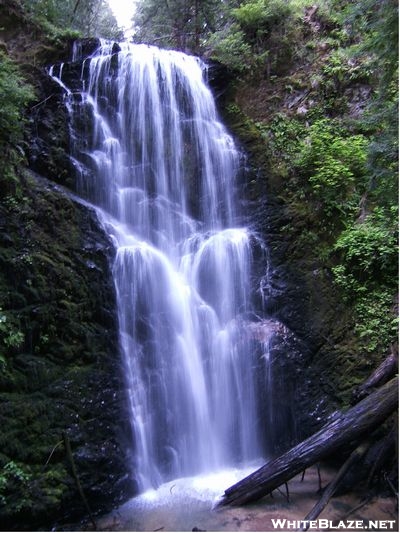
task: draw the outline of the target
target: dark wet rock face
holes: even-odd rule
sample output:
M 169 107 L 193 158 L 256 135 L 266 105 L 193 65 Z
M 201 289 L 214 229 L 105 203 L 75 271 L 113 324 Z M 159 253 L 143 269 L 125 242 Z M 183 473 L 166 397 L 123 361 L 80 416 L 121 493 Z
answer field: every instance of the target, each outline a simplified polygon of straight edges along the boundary
M 114 249 L 102 228 L 94 210 L 74 200 L 67 191 L 76 191 L 77 171 L 69 155 L 71 148 L 69 121 L 62 88 L 50 78 L 45 68 L 33 68 L 28 72 L 37 93 L 37 101 L 30 106 L 24 150 L 31 170 L 16 170 L 15 185 L 0 193 L 0 420 L 1 428 L 0 447 L 0 524 L 7 529 L 16 530 L 47 529 L 73 523 L 87 515 L 87 510 L 78 488 L 74 468 L 92 513 L 109 509 L 130 497 L 136 489 L 127 465 L 132 443 L 119 347 L 115 294 L 111 271 Z M 82 63 L 77 60 L 93 53 L 99 45 L 98 39 L 85 39 L 76 50 L 77 61 L 65 65 L 65 75 L 70 87 L 80 88 Z M 74 467 L 66 451 L 64 434 L 70 443 Z
M 70 139 L 67 112 L 65 107 L 63 90 L 45 71 L 37 72 L 36 79 L 40 100 L 32 107 L 29 118 L 29 141 L 27 154 L 30 166 L 33 170 L 41 175 L 73 190 L 75 189 L 76 171 L 69 156 L 70 148 Z
M 3 503 L 0 507 L 0 522 L 7 530 L 45 528 L 81 517 L 86 513 L 64 448 L 63 433 L 68 436 L 80 482 L 92 510 L 106 509 L 128 497 L 132 490 L 132 485 L 126 474 L 126 455 L 129 443 L 117 334 L 114 289 L 110 272 L 113 248 L 100 227 L 95 212 L 73 201 L 45 180 L 29 175 L 24 178 L 19 197 L 2 197 L 0 203 L 0 288 L 2 325 L 0 331 L 1 348 L 0 399 L 1 442 L 0 463 L 3 470 Z

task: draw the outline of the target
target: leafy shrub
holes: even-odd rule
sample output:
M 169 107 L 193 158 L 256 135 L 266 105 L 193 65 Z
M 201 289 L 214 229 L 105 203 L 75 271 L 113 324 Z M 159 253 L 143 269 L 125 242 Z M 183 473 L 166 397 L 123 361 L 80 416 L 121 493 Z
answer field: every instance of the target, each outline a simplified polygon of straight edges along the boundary
M 26 83 L 15 65 L 7 56 L 0 52 L 0 151 L 5 144 L 12 145 L 18 144 L 22 138 L 24 122 L 23 117 L 24 108 L 27 104 L 34 96 L 32 88 Z
M 7 56 L 0 52 L 0 155 L 2 162 L 0 173 L 0 198 L 7 194 L 14 193 L 18 184 L 17 172 L 16 170 L 23 157 L 23 152 L 20 146 L 23 139 L 24 123 L 24 108 L 34 96 L 33 89 L 24 80 L 17 67 Z
M 355 83 L 366 83 L 370 82 L 373 72 L 372 61 L 370 56 L 366 55 L 360 55 L 358 51 L 358 46 L 348 46 L 345 48 L 340 47 L 332 52 L 327 59 L 321 70 L 324 80 L 321 88 L 325 98 L 336 97 L 343 92 L 345 88 Z
M 282 113 L 277 113 L 269 123 L 260 125 L 265 132 L 264 134 L 268 141 L 273 154 L 285 160 L 292 161 L 295 155 L 297 155 L 299 147 L 299 141 L 304 135 L 305 128 L 303 122 L 295 118 L 289 117 Z
M 397 265 L 397 235 L 396 228 L 389 226 L 378 209 L 363 222 L 347 228 L 339 237 L 334 247 L 334 251 L 339 253 L 341 258 L 341 266 L 335 270 L 337 282 L 345 288 L 363 292 L 363 283 L 386 283 L 390 284 L 396 279 Z
M 295 164 L 300 173 L 308 179 L 315 202 L 319 203 L 328 218 L 341 213 L 345 216 L 357 208 L 360 194 L 365 186 L 367 167 L 368 139 L 362 135 L 349 135 L 345 130 L 341 130 L 337 125 L 326 119 L 322 119 L 315 122 L 310 128 L 309 135 L 300 145 L 300 152 Z
M 283 0 L 251 0 L 250 2 L 244 3 L 239 7 L 232 10 L 232 14 L 236 20 L 246 32 L 253 33 L 258 30 L 262 29 L 271 31 L 274 25 L 285 20 L 292 12 L 291 5 Z
M 24 466 L 13 461 L 8 461 L 0 471 L 0 502 L 4 505 L 9 505 L 15 507 L 16 512 L 21 511 L 27 501 L 25 497 L 29 494 L 28 487 L 29 482 L 31 479 L 31 474 L 26 471 Z M 25 495 L 17 500 L 9 495 L 17 489 Z
M 223 32 L 219 32 L 212 35 L 209 41 L 209 45 L 213 50 L 212 57 L 225 65 L 234 72 L 241 73 L 251 70 L 255 60 L 251 47 L 246 41 L 244 33 L 237 24 L 233 24 L 229 29 Z
M 23 344 L 24 340 L 24 334 L 10 321 L 5 313 L 4 313 L 0 307 L 0 361 L 4 359 L 2 345 L 6 347 L 6 349 L 13 348 L 17 348 Z
M 209 37 L 207 45 L 213 49 L 214 58 L 240 73 L 249 73 L 253 75 L 270 75 L 272 69 L 285 63 L 291 55 L 293 39 L 288 39 L 289 28 L 293 19 L 293 10 L 292 5 L 284 0 L 251 0 L 242 3 L 239 7 L 231 9 L 229 22 Z
M 358 335 L 365 350 L 372 352 L 379 347 L 383 350 L 387 349 L 388 345 L 396 340 L 397 334 L 397 323 L 393 309 L 394 299 L 397 289 L 397 270 L 398 266 L 397 243 L 397 230 L 394 223 L 378 208 L 362 223 L 358 223 L 346 229 L 339 237 L 334 247 L 335 253 L 339 254 L 340 263 L 332 269 L 336 284 L 342 289 L 344 298 L 354 304 L 355 322 L 355 331 Z

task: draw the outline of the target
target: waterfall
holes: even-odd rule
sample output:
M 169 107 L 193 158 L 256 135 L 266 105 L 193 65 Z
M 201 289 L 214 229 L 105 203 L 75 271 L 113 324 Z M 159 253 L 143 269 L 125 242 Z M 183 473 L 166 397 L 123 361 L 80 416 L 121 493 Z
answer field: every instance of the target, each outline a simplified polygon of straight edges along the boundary
M 244 225 L 239 206 L 237 176 L 240 158 L 233 140 L 219 120 L 212 95 L 204 80 L 206 69 L 198 58 L 145 45 L 122 44 L 117 54 L 110 43 L 103 43 L 98 51 L 82 63 L 82 91 L 68 89 L 62 79 L 62 67 L 49 73 L 66 89 L 67 106 L 71 114 L 72 155 L 78 174 L 78 193 L 98 208 L 105 226 L 115 242 L 116 254 L 113 269 L 117 298 L 121 349 L 130 409 L 134 450 L 131 467 L 141 491 L 170 479 L 203 473 L 246 463 L 262 456 L 260 412 L 257 397 L 259 362 L 246 322 L 251 313 L 252 234 Z

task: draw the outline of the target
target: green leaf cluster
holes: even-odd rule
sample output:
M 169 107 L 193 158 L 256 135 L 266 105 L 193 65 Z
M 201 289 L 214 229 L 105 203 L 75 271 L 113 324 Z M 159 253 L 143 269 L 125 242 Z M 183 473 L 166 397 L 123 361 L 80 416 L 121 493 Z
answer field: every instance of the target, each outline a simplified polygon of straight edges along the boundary
M 368 297 L 359 298 L 354 306 L 355 324 L 354 329 L 360 340 L 361 349 L 368 353 L 381 353 L 387 351 L 389 346 L 396 343 L 398 335 L 398 318 L 395 309 L 396 305 L 393 296 L 394 292 L 384 287 L 383 288 L 374 290 L 369 293 Z
M 397 290 L 398 251 L 397 226 L 395 222 L 397 218 L 397 208 L 393 206 L 391 216 L 381 208 L 377 208 L 363 221 L 349 226 L 341 233 L 334 246 L 334 252 L 340 261 L 332 270 L 336 284 L 341 289 L 345 299 L 354 305 L 355 323 L 355 331 L 359 336 L 363 349 L 367 351 L 373 351 L 379 348 L 385 350 L 391 342 L 395 342 L 397 334 L 397 318 L 394 312 L 394 296 Z
M 291 16 L 293 11 L 290 3 L 283 0 L 252 0 L 243 3 L 237 8 L 233 8 L 231 14 L 249 36 L 264 32 L 272 31 L 273 26 L 281 23 Z
M 24 79 L 16 64 L 3 53 L 0 50 L 0 156 L 2 160 L 2 164 L 0 172 L 0 197 L 16 190 L 18 183 L 16 168 L 24 158 L 23 143 L 25 121 L 25 110 L 27 105 L 34 97 L 34 93 L 33 89 Z
M 28 487 L 29 483 L 32 478 L 31 474 L 27 471 L 26 466 L 13 461 L 9 461 L 4 465 L 0 471 L 0 503 L 4 505 L 12 505 L 17 513 L 22 510 L 29 495 Z M 16 487 L 25 495 L 16 502 L 14 498 L 7 498 L 14 491 Z
M 363 222 L 351 226 L 341 233 L 334 247 L 335 251 L 340 253 L 341 259 L 340 271 L 341 275 L 341 283 L 344 283 L 346 288 L 351 287 L 355 290 L 363 291 L 361 284 L 369 280 L 378 283 L 392 283 L 395 278 L 397 269 L 397 233 L 395 228 L 387 225 L 383 219 L 378 216 L 379 209 Z M 338 267 L 334 271 L 339 272 Z
M 319 119 L 310 125 L 307 136 L 299 142 L 299 152 L 294 163 L 294 169 L 298 176 L 295 196 L 304 202 L 306 216 L 312 222 L 315 233 L 319 235 L 321 241 L 315 247 L 322 261 L 330 265 L 334 280 L 344 299 L 353 310 L 354 330 L 360 350 L 368 353 L 386 351 L 391 343 L 395 342 L 397 334 L 397 319 L 394 310 L 394 297 L 397 291 L 398 252 L 397 225 L 398 212 L 396 198 L 393 192 L 393 173 L 381 174 L 379 183 L 373 179 L 370 154 L 372 137 L 359 133 L 355 133 L 340 120 Z M 387 195 L 381 193 L 386 187 Z
M 251 72 L 256 64 L 256 58 L 252 52 L 252 48 L 245 38 L 245 34 L 238 24 L 233 24 L 228 30 L 214 34 L 210 38 L 208 42 L 212 48 L 214 57 L 220 62 L 227 66 L 233 71 L 242 74 L 246 72 Z
M 6 146 L 14 146 L 22 141 L 24 122 L 24 108 L 34 97 L 33 89 L 25 81 L 22 75 L 14 62 L 7 57 L 4 53 L 0 52 L 0 146 L 0 150 L 3 154 Z
M 320 119 L 310 126 L 307 138 L 300 143 L 300 149 L 298 157 L 295 163 L 295 167 L 308 181 L 314 206 L 322 210 L 327 218 L 334 216 L 345 216 L 357 209 L 361 193 L 366 187 L 367 164 L 369 140 L 362 134 L 352 135 L 333 121 L 326 119 Z
M 0 307 L 0 363 L 5 363 L 5 359 L 4 355 L 6 351 L 20 347 L 23 343 L 25 338 L 23 333 L 3 310 Z
M 371 57 L 369 55 L 363 56 L 357 54 L 359 47 L 340 47 L 331 53 L 324 64 L 321 70 L 324 80 L 324 85 L 323 89 L 326 97 L 331 93 L 336 94 L 352 84 L 356 82 L 363 83 L 367 83 L 371 78 L 373 74 L 373 66 Z
M 288 2 L 284 0 L 249 0 L 233 8 L 228 12 L 224 26 L 218 29 L 208 40 L 207 45 L 212 51 L 213 58 L 225 64 L 232 70 L 238 73 L 250 72 L 253 76 L 270 70 L 272 66 L 278 63 L 283 56 L 291 53 L 288 43 L 288 35 L 293 30 L 296 10 L 292 2 Z

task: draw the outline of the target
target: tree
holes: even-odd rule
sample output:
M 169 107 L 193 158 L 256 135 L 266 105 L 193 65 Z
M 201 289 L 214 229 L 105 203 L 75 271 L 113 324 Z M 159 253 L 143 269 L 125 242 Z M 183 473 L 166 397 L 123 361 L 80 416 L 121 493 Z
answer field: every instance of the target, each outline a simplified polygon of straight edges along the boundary
M 227 2 L 223 0 L 138 0 L 134 22 L 136 30 L 135 40 L 139 42 L 145 42 L 195 53 L 199 53 L 207 36 L 217 28 L 223 18 Z
M 78 30 L 84 36 L 95 36 L 113 39 L 118 39 L 122 37 L 122 33 L 118 26 L 117 22 L 107 1 L 102 0 L 22 0 L 26 10 L 41 21 L 59 28 L 70 28 L 74 30 Z
M 242 2 L 229 2 L 229 7 L 223 22 L 216 30 L 209 41 L 212 51 L 212 56 L 225 64 L 232 70 L 239 74 L 247 72 L 253 75 L 269 76 L 276 66 L 286 63 L 292 53 L 293 43 L 293 38 L 288 38 L 293 31 L 298 11 L 294 3 L 286 0 L 249 0 Z
M 86 36 L 97 36 L 105 38 L 116 39 L 120 38 L 121 34 L 117 22 L 107 1 L 105 0 L 75 0 L 71 18 L 71 23 L 74 29 L 78 29 Z

